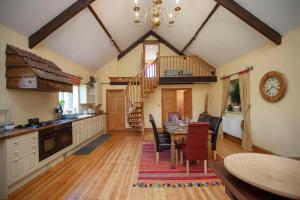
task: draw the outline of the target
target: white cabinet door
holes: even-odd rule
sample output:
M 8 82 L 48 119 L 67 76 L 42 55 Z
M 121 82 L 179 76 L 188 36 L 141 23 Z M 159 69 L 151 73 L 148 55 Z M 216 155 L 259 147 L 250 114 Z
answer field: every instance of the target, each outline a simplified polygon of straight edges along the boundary
M 9 175 L 8 178 L 9 185 L 14 183 L 19 180 L 23 177 L 25 176 L 26 170 L 26 166 L 24 156 L 22 156 L 14 158 L 8 162 L 8 171 Z
M 80 100 L 80 104 L 95 104 L 96 102 L 96 91 L 95 93 L 96 89 L 94 88 L 92 88 L 84 84 L 81 84 L 79 88 L 79 94 Z
M 88 103 L 88 99 L 86 98 L 88 98 L 87 91 L 88 93 L 87 89 L 87 85 L 81 84 L 79 88 L 79 94 L 80 100 L 80 104 L 86 104 Z
M 34 151 L 30 152 L 26 155 L 25 156 L 25 162 L 26 172 L 30 172 L 34 170 L 34 168 L 35 170 L 38 164 L 38 159 L 37 150 L 32 150 Z

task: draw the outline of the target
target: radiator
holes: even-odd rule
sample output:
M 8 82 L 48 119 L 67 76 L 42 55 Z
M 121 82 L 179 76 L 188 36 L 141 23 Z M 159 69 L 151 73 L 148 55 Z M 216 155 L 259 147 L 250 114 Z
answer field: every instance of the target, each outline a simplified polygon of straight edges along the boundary
M 242 134 L 241 123 L 243 119 L 243 115 L 241 114 L 227 114 L 226 112 L 225 116 L 222 117 L 223 123 L 223 131 L 228 134 L 237 138 L 242 138 Z

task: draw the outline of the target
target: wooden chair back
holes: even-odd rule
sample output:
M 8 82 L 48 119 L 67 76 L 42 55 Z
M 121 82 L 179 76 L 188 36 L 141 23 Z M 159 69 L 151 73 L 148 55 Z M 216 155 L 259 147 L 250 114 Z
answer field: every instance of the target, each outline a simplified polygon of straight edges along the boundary
M 188 123 L 187 143 L 186 158 L 188 160 L 207 160 L 208 156 L 208 145 L 207 147 L 208 141 L 208 137 L 209 123 L 207 122 L 196 122 L 192 123 Z

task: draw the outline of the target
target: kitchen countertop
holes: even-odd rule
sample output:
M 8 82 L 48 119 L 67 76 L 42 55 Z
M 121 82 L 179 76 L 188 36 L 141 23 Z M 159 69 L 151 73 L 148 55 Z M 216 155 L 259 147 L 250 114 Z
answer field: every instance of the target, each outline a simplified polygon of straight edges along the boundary
M 28 133 L 30 133 L 38 131 L 49 128 L 57 126 L 63 124 L 67 123 L 71 123 L 77 121 L 94 117 L 104 115 L 106 114 L 97 114 L 95 115 L 79 115 L 77 119 L 73 119 L 67 120 L 57 124 L 52 124 L 50 125 L 37 128 L 22 128 L 16 129 L 18 128 L 8 131 L 0 132 L 0 140 L 3 140 L 9 138 L 14 137 Z

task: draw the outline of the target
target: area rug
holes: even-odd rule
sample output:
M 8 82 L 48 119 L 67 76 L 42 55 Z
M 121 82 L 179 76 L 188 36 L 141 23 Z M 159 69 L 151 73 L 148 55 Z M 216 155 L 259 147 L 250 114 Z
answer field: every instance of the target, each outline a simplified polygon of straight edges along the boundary
M 111 137 L 111 135 L 109 134 L 102 134 L 102 135 L 98 137 L 80 149 L 73 154 L 76 155 L 87 155 L 89 154 L 95 149 Z
M 175 169 L 171 169 L 170 155 L 170 151 L 164 151 L 160 153 L 160 159 L 159 164 L 156 164 L 155 155 L 155 146 L 153 141 L 144 141 L 142 147 L 141 159 L 140 161 L 138 174 L 137 183 L 132 186 L 137 187 L 191 187 L 195 186 L 197 187 L 206 186 L 210 186 L 223 185 L 222 182 L 212 169 L 208 168 L 207 170 L 207 174 L 204 173 L 204 166 L 202 161 L 199 165 L 195 163 L 190 163 L 190 172 L 187 176 L 185 165 L 177 165 Z M 221 159 L 218 155 L 219 161 Z

